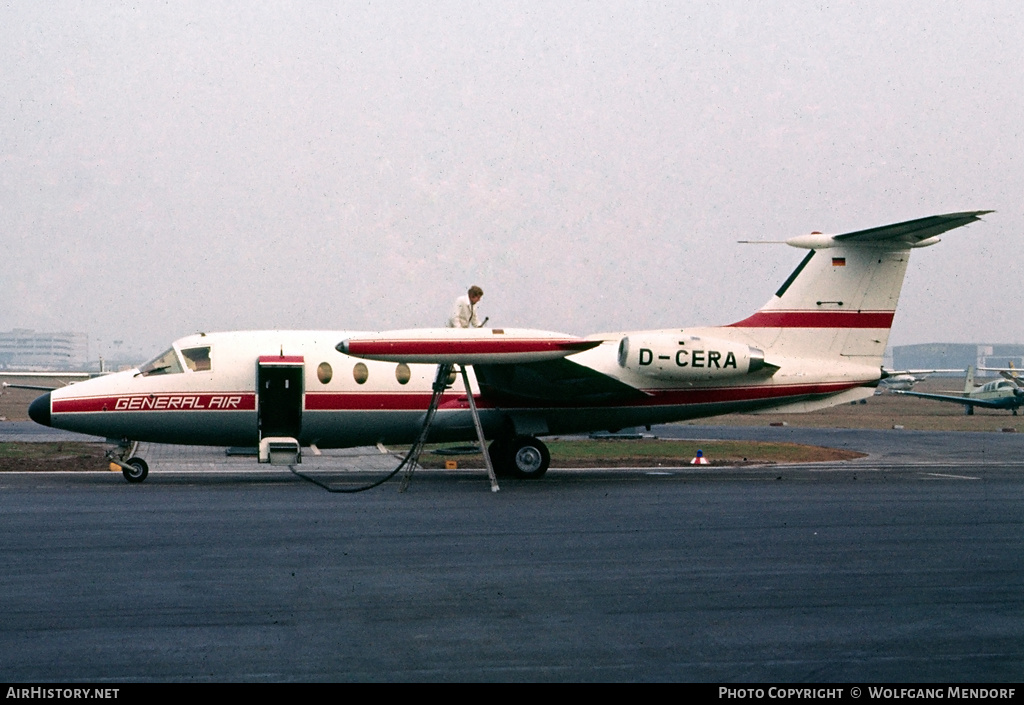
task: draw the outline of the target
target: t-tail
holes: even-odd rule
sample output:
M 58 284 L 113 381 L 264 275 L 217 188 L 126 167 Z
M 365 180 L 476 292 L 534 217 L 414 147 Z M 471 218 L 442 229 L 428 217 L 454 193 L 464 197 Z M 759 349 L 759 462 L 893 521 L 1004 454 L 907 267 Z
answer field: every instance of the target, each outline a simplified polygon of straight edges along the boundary
M 911 249 L 929 246 L 939 241 L 938 235 L 979 220 L 980 216 L 993 211 L 972 211 L 933 216 L 839 235 L 815 233 L 786 240 L 787 244 L 811 250 L 771 299 L 753 315 L 729 326 L 743 331 L 766 355 L 766 359 L 813 358 L 880 368 L 903 282 Z

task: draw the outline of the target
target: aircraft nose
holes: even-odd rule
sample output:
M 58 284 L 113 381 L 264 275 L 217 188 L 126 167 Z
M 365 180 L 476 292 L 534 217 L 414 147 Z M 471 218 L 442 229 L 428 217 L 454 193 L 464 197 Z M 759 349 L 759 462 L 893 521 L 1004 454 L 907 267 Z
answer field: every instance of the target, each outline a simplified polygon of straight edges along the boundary
M 30 405 L 28 411 L 30 418 L 35 422 L 41 425 L 47 426 L 51 426 L 51 394 L 47 392 L 34 400 Z

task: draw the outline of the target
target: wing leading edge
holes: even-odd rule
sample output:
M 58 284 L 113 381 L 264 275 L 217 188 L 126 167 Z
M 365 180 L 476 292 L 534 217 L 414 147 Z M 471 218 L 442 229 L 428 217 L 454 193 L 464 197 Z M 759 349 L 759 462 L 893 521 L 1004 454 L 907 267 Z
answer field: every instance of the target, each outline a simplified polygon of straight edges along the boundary
M 412 363 L 469 365 L 530 363 L 560 358 L 598 346 L 601 342 L 544 331 L 517 329 L 412 329 L 412 330 L 354 334 L 337 345 L 336 349 L 344 354 L 371 360 Z
M 545 331 L 514 329 L 415 329 L 411 330 L 353 334 L 335 347 L 339 352 L 356 357 L 373 360 L 412 363 L 472 365 L 483 397 L 499 404 L 563 404 L 587 406 L 629 401 L 649 397 L 645 392 L 602 373 L 564 358 L 570 355 L 597 347 L 603 341 L 579 338 Z

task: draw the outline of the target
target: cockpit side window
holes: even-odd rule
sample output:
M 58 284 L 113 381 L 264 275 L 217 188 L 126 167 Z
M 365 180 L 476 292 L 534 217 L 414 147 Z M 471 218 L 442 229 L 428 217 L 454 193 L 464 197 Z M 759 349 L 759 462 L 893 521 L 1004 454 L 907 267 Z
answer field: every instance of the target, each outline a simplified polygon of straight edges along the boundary
M 191 371 L 207 371 L 211 370 L 210 347 L 201 347 L 197 348 L 183 349 L 182 353 L 185 363 Z
M 163 353 L 145 364 L 140 369 L 140 374 L 144 376 L 150 376 L 180 373 L 184 371 L 173 348 Z

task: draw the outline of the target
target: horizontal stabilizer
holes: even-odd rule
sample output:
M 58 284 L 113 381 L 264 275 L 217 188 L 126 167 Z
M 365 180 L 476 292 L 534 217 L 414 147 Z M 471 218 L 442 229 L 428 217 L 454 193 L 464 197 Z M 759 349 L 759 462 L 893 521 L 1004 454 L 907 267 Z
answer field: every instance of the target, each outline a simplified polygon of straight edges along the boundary
M 931 216 L 895 224 L 877 227 L 835 236 L 836 240 L 843 243 L 896 242 L 912 245 L 931 238 L 951 230 L 980 220 L 980 216 L 994 212 L 990 210 L 981 210 Z
M 938 242 L 938 236 L 950 230 L 961 227 L 980 220 L 983 215 L 994 212 L 990 210 L 982 210 L 936 215 L 917 219 L 843 234 L 830 235 L 817 232 L 790 238 L 784 242 L 794 247 L 810 249 L 824 249 L 843 246 L 854 246 L 887 249 L 901 249 L 927 247 Z
M 438 329 L 418 329 L 360 334 L 354 335 L 336 345 L 338 352 L 360 358 L 381 361 L 413 363 L 477 365 L 484 364 L 518 364 L 554 360 L 598 346 L 600 342 L 544 331 L 521 329 L 473 329 L 442 328 Z

